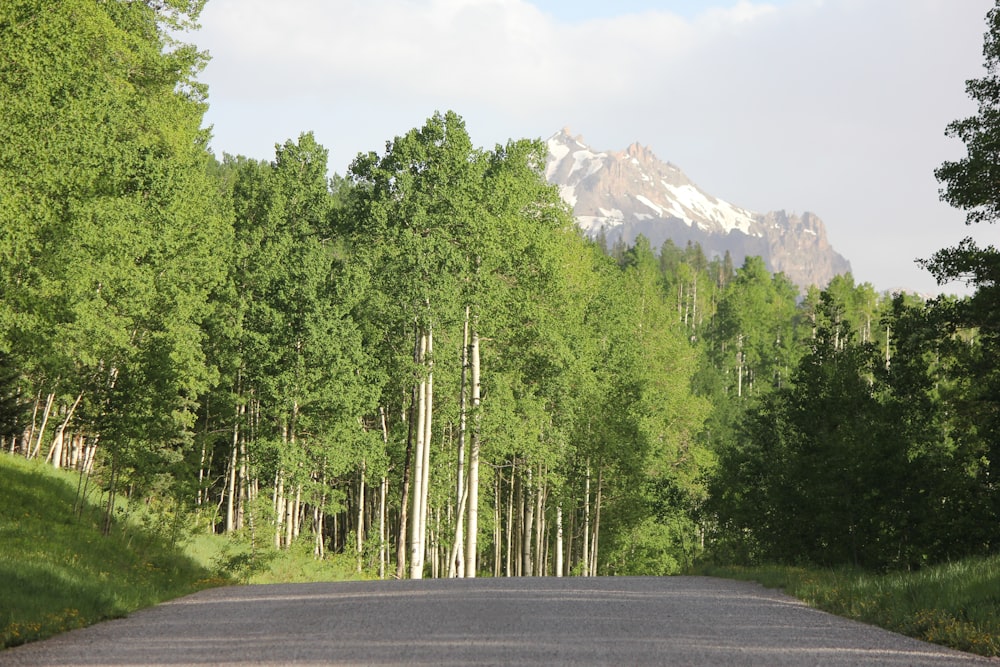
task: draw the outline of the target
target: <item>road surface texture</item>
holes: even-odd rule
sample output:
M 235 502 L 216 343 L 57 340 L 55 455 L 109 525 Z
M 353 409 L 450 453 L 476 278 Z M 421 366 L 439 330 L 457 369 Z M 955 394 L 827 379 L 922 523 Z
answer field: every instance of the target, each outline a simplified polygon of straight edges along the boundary
M 230 587 L 209 590 L 44 641 L 0 652 L 0 665 L 699 665 L 953 665 L 1000 664 L 992 660 L 956 652 L 817 611 L 788 596 L 751 583 L 699 577 L 545 578 L 358 582 Z

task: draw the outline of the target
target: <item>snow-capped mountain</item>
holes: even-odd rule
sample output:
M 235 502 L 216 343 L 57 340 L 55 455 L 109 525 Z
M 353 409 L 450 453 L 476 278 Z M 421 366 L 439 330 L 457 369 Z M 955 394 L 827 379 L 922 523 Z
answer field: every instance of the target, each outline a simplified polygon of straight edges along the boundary
M 657 250 L 667 238 L 683 248 L 689 241 L 700 243 L 707 256 L 722 256 L 728 250 L 738 267 L 747 256 L 761 255 L 771 271 L 782 272 L 803 289 L 813 284 L 824 287 L 834 275 L 850 271 L 850 263 L 829 246 L 823 221 L 809 212 L 799 215 L 778 211 L 761 214 L 744 209 L 705 193 L 675 165 L 662 162 L 647 148 L 635 143 L 623 151 L 597 152 L 565 129 L 548 138 L 547 179 L 558 186 L 563 199 L 572 207 L 577 222 L 587 235 L 595 238 L 603 233 L 609 246 L 621 238 L 629 245 L 642 233 Z

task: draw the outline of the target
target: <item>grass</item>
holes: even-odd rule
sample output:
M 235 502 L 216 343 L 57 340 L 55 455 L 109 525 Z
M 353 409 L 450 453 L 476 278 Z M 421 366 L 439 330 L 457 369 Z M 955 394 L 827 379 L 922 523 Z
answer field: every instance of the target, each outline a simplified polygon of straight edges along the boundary
M 100 529 L 103 513 L 100 496 L 92 483 L 81 512 L 75 512 L 79 482 L 78 473 L 56 470 L 42 463 L 0 453 L 0 596 L 0 649 L 48 637 L 64 631 L 123 616 L 138 609 L 213 586 L 237 583 L 277 583 L 331 581 L 359 578 L 353 556 L 333 556 L 321 561 L 314 559 L 307 539 L 284 551 L 269 547 L 251 550 L 244 538 L 192 533 L 193 519 L 161 509 L 120 505 L 111 535 L 103 536 Z
M 1000 656 L 1000 557 L 968 559 L 926 568 L 919 571 L 879 574 L 850 569 L 822 569 L 776 566 L 746 567 L 700 567 L 697 574 L 757 581 L 768 587 L 781 589 L 815 607 L 926 641 L 985 656 Z
M 99 498 L 92 493 L 79 514 L 75 510 L 79 476 L 69 472 L 55 470 L 41 463 L 5 455 L 0 456 L 0 578 L 5 592 L 0 597 L 0 647 L 13 646 L 106 619 L 124 616 L 133 610 L 228 581 L 184 553 L 182 549 L 145 521 L 118 521 L 108 537 L 101 534 L 101 513 Z

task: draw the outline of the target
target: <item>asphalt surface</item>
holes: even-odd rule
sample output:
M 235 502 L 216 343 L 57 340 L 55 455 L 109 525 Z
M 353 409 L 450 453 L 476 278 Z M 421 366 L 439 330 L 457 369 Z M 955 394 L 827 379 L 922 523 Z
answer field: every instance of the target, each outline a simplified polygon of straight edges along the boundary
M 233 587 L 209 590 L 41 642 L 0 651 L 0 665 L 672 665 L 999 665 L 997 661 L 960 653 L 814 610 L 794 599 L 751 583 L 696 577 L 624 578 L 542 578 L 361 582 Z

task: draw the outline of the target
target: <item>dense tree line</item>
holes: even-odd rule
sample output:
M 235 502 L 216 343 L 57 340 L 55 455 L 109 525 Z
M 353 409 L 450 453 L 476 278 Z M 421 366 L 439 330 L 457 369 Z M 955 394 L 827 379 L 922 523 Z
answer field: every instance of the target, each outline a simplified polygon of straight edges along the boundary
M 969 275 L 978 289 L 973 298 L 924 301 L 911 296 L 882 294 L 846 275 L 804 292 L 753 256 L 736 268 L 729 256 L 708 259 L 697 245 L 650 247 L 646 239 L 608 249 L 582 238 L 558 192 L 542 178 L 546 146 L 537 140 L 513 140 L 488 150 L 473 145 L 460 115 L 442 112 L 353 161 L 343 176 L 328 173 L 328 153 L 309 132 L 276 145 L 273 160 L 212 156 L 203 120 L 207 93 L 196 78 L 205 56 L 174 38 L 198 18 L 200 1 L 12 0 L 0 12 L 0 195 L 0 433 L 5 451 L 75 470 L 106 493 L 109 522 L 115 495 L 195 515 L 200 526 L 272 550 L 308 542 L 317 558 L 343 553 L 368 573 L 386 577 L 671 573 L 698 557 L 908 566 L 995 548 L 994 437 L 997 416 L 995 251 L 965 243 L 926 262 L 941 279 Z M 993 198 L 965 185 L 970 167 L 945 164 L 939 174 L 956 204 L 988 213 Z M 950 130 L 969 144 L 971 165 L 982 166 L 975 138 L 995 128 L 966 120 Z M 996 85 L 969 88 L 988 111 Z
M 308 132 L 276 146 L 273 160 L 211 156 L 202 123 L 206 93 L 195 78 L 204 56 L 171 37 L 196 20 L 201 3 L 178 0 L 163 3 L 17 0 L 0 13 L 0 84 L 11 103 L 2 109 L 0 337 L 4 354 L 4 450 L 79 470 L 107 493 L 109 522 L 115 495 L 196 511 L 206 529 L 243 536 L 261 549 L 310 540 L 317 557 L 344 552 L 381 576 L 597 573 L 630 530 L 656 537 L 645 508 L 658 503 L 673 532 L 696 530 L 673 500 L 702 497 L 703 448 L 696 438 L 708 408 L 690 389 L 697 357 L 667 305 L 655 259 L 648 251 L 620 267 L 577 233 L 567 208 L 541 176 L 545 145 L 521 139 L 487 150 L 472 146 L 462 118 L 449 111 L 388 142 L 384 152 L 359 155 L 343 178 L 327 174 L 327 153 Z

